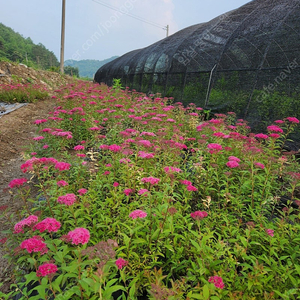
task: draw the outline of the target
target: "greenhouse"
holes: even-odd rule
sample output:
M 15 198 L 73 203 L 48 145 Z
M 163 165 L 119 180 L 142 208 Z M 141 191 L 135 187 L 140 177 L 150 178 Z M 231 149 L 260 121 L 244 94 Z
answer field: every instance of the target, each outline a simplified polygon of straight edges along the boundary
M 111 84 L 114 78 L 121 79 L 123 85 L 148 94 L 160 93 L 164 96 L 171 96 L 185 104 L 192 102 L 212 111 L 229 111 L 234 110 L 240 117 L 247 118 L 253 127 L 260 127 L 267 120 L 272 120 L 290 115 L 300 116 L 299 96 L 300 32 L 300 0 L 254 0 L 243 6 L 222 15 L 208 22 L 188 27 L 148 47 L 130 52 L 105 65 L 96 72 L 95 82 Z

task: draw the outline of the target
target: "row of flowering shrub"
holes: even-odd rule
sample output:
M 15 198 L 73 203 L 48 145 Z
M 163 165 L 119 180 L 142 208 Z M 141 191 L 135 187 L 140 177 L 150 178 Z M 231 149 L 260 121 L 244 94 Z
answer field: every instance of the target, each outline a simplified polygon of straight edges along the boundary
M 300 294 L 300 239 L 299 196 L 300 176 L 298 165 L 293 153 L 284 153 L 284 143 L 299 121 L 294 117 L 278 120 L 268 127 L 265 133 L 251 134 L 246 121 L 236 118 L 234 113 L 217 114 L 207 121 L 202 109 L 191 103 L 187 108 L 169 98 L 149 97 L 134 91 L 115 90 L 102 85 L 80 83 L 57 90 L 53 99 L 58 105 L 48 118 L 36 120 L 38 131 L 29 150 L 31 157 L 20 167 L 25 174 L 33 174 L 39 191 L 38 197 L 30 198 L 28 188 L 27 177 L 14 179 L 9 185 L 18 200 L 24 201 L 24 209 L 17 217 L 21 220 L 12 224 L 9 210 L 5 206 L 1 208 L 12 228 L 1 241 L 6 249 L 13 249 L 11 257 L 16 266 L 16 282 L 10 294 L 20 294 L 21 299 L 240 299 L 293 299 Z
M 5 84 L 0 84 L 0 100 L 1 102 L 10 103 L 23 103 L 34 102 L 38 100 L 42 100 L 47 98 L 48 96 L 48 92 L 47 90 L 44 86 L 40 85 L 26 84 L 13 84 L 9 85 Z

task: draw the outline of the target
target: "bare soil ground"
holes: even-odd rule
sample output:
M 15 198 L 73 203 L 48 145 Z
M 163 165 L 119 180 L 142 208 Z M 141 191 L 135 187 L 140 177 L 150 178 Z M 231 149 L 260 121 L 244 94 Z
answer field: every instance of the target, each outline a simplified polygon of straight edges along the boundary
M 0 120 L 0 207 L 7 205 L 10 212 L 17 212 L 22 207 L 22 203 L 15 200 L 9 191 L 8 186 L 9 182 L 14 179 L 23 177 L 30 178 L 27 174 L 22 173 L 20 167 L 24 162 L 24 152 L 26 148 L 30 143 L 37 129 L 33 122 L 37 119 L 47 118 L 49 112 L 52 111 L 55 105 L 55 101 L 49 97 L 48 99 L 29 104 L 1 117 Z M 69 83 L 74 82 L 73 78 L 63 77 L 59 74 L 45 71 L 38 71 L 22 66 L 0 62 L 0 69 L 5 75 L 0 77 L 0 84 L 11 84 L 16 79 L 22 83 L 28 83 L 29 78 L 34 83 L 44 85 L 50 92 L 54 89 L 62 85 Z M 3 292 L 7 292 L 13 280 L 12 266 L 8 262 L 3 256 L 6 254 L 7 249 L 0 243 L 0 283 L 5 283 L 0 289 Z M 0 221 L 0 239 L 5 238 L 5 234 L 1 233 L 1 231 L 9 229 L 9 225 L 6 223 L 4 217 Z M 32 191 L 34 194 L 35 190 L 33 187 Z

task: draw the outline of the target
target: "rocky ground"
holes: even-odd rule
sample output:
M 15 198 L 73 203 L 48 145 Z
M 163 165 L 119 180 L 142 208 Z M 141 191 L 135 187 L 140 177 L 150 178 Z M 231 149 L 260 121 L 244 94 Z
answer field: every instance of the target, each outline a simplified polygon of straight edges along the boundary
M 20 171 L 20 166 L 24 161 L 24 151 L 32 139 L 37 129 L 33 122 L 38 119 L 46 118 L 49 112 L 53 110 L 55 104 L 54 100 L 49 97 L 48 99 L 29 104 L 1 117 L 0 120 L 0 208 L 7 205 L 10 211 L 16 213 L 23 204 L 13 199 L 13 195 L 9 194 L 8 183 L 15 178 L 29 177 Z M 29 83 L 42 85 L 48 90 L 50 95 L 52 91 L 60 86 L 65 85 L 74 81 L 73 77 L 63 76 L 57 73 L 44 71 L 38 71 L 23 65 L 12 64 L 7 62 L 0 62 L 0 89 L 2 84 L 14 84 L 16 83 L 29 84 Z M 4 283 L 0 290 L 4 292 L 9 290 L 9 286 L 13 281 L 12 267 L 4 257 L 6 250 L 0 243 L 0 283 Z M 6 223 L 4 218 L 0 219 L 0 240 L 6 236 L 1 232 L 2 230 L 6 230 L 10 227 Z M 34 187 L 32 187 L 32 193 L 34 193 Z M 0 94 L 0 103 L 1 101 L 1 92 Z

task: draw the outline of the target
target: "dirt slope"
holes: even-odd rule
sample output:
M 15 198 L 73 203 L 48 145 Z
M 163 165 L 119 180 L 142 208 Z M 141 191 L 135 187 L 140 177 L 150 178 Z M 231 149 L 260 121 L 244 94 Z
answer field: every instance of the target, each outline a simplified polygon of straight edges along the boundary
M 51 72 L 42 70 L 36 70 L 27 66 L 23 64 L 18 64 L 0 61 L 0 84 L 12 84 L 14 83 L 31 84 L 29 83 L 41 85 L 45 87 L 50 91 L 73 80 L 73 77 L 65 76 L 55 72 Z

